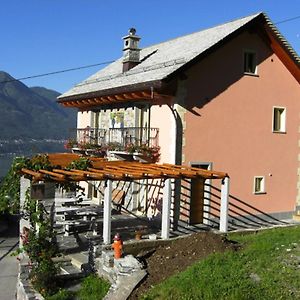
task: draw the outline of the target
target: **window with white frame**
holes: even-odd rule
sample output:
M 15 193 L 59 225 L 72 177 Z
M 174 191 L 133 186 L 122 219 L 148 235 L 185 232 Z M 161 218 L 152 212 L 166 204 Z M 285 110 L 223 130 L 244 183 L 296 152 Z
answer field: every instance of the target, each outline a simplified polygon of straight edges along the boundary
M 254 186 L 253 190 L 254 194 L 258 194 L 265 193 L 265 180 L 264 176 L 255 176 L 254 179 Z
M 272 127 L 273 132 L 285 133 L 286 131 L 286 108 L 282 107 L 273 107 L 273 129 Z
M 244 53 L 244 73 L 249 74 L 257 74 L 257 65 L 256 56 L 256 52 L 248 50 L 245 50 Z

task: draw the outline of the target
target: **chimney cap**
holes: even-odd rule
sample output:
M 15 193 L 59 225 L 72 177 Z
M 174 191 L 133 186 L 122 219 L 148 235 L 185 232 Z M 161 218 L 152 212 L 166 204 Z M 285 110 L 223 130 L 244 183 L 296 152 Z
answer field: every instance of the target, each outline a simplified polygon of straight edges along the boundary
M 136 33 L 136 29 L 132 27 L 131 27 L 128 32 L 129 32 L 129 35 L 135 35 Z

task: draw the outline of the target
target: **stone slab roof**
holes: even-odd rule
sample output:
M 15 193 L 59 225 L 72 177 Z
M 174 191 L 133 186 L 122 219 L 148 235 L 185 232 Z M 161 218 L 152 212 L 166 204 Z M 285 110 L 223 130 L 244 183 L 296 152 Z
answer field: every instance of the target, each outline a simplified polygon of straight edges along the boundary
M 63 94 L 58 98 L 60 101 L 74 97 L 82 96 L 97 92 L 139 84 L 144 84 L 165 79 L 180 68 L 223 40 L 259 16 L 263 16 L 269 27 L 276 34 L 278 39 L 284 39 L 276 29 L 267 16 L 261 12 L 253 15 L 239 19 L 211 28 L 180 37 L 157 44 L 141 49 L 140 56 L 141 61 L 138 65 L 126 72 L 122 73 L 123 63 L 121 58 L 107 66 Z M 296 63 L 299 62 L 299 57 L 289 45 L 287 49 Z
M 158 44 L 147 47 L 141 50 L 140 55 L 141 63 L 132 69 L 124 73 L 122 71 L 122 57 L 80 83 L 59 97 L 59 99 L 75 95 L 82 94 L 119 87 L 151 81 L 161 80 L 169 75 L 197 56 L 217 43 L 259 15 L 257 14 L 243 18 L 201 31 L 180 37 Z

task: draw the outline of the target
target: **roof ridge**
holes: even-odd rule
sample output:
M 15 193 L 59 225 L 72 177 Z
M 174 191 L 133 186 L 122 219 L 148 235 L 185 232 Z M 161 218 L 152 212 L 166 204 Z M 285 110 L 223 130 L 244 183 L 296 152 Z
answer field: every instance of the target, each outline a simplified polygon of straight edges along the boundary
M 157 46 L 161 45 L 162 44 L 168 43 L 175 40 L 185 37 L 193 35 L 198 33 L 203 32 L 207 30 L 213 29 L 217 27 L 223 26 L 234 22 L 248 18 L 253 17 L 253 18 L 258 16 L 261 14 L 265 15 L 265 13 L 261 11 L 260 12 L 246 16 L 234 19 L 230 21 L 221 23 L 217 25 L 192 32 L 192 33 L 185 34 L 172 38 L 165 40 L 161 42 L 149 45 L 141 48 L 141 50 L 143 50 Z
M 284 37 L 280 33 L 276 27 L 265 13 L 259 12 L 248 16 L 240 18 L 208 28 L 171 39 L 155 44 L 150 45 L 141 49 L 141 63 L 135 67 L 126 72 L 122 73 L 122 56 L 117 60 L 76 85 L 62 95 L 59 99 L 64 99 L 79 98 L 88 95 L 95 95 L 100 91 L 105 91 L 130 86 L 137 88 L 138 84 L 143 84 L 143 89 L 146 85 L 146 83 L 153 84 L 153 82 L 160 83 L 165 79 L 174 76 L 197 61 L 201 55 L 205 55 L 229 40 L 244 29 L 249 27 L 249 25 L 257 23 L 264 30 L 270 34 L 289 56 L 296 66 L 300 64 L 300 58 Z

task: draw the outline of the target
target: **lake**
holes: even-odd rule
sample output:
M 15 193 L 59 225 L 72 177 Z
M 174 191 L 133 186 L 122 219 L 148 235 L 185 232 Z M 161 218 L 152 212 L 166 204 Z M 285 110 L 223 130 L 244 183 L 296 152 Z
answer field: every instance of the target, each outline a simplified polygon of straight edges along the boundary
M 24 156 L 29 157 L 35 154 L 40 153 L 48 153 L 65 152 L 65 150 L 63 146 L 64 142 L 65 141 L 57 140 L 53 140 L 49 141 L 34 141 L 28 142 L 20 147 L 20 145 L 14 149 L 18 151 L 4 153 L 0 151 L 0 179 L 4 177 L 7 173 L 9 169 L 14 158 L 17 157 Z
M 15 156 L 16 155 L 9 154 L 5 154 L 7 155 L 0 155 L 0 178 L 4 177 L 6 174 L 8 170 L 11 165 L 12 161 Z

